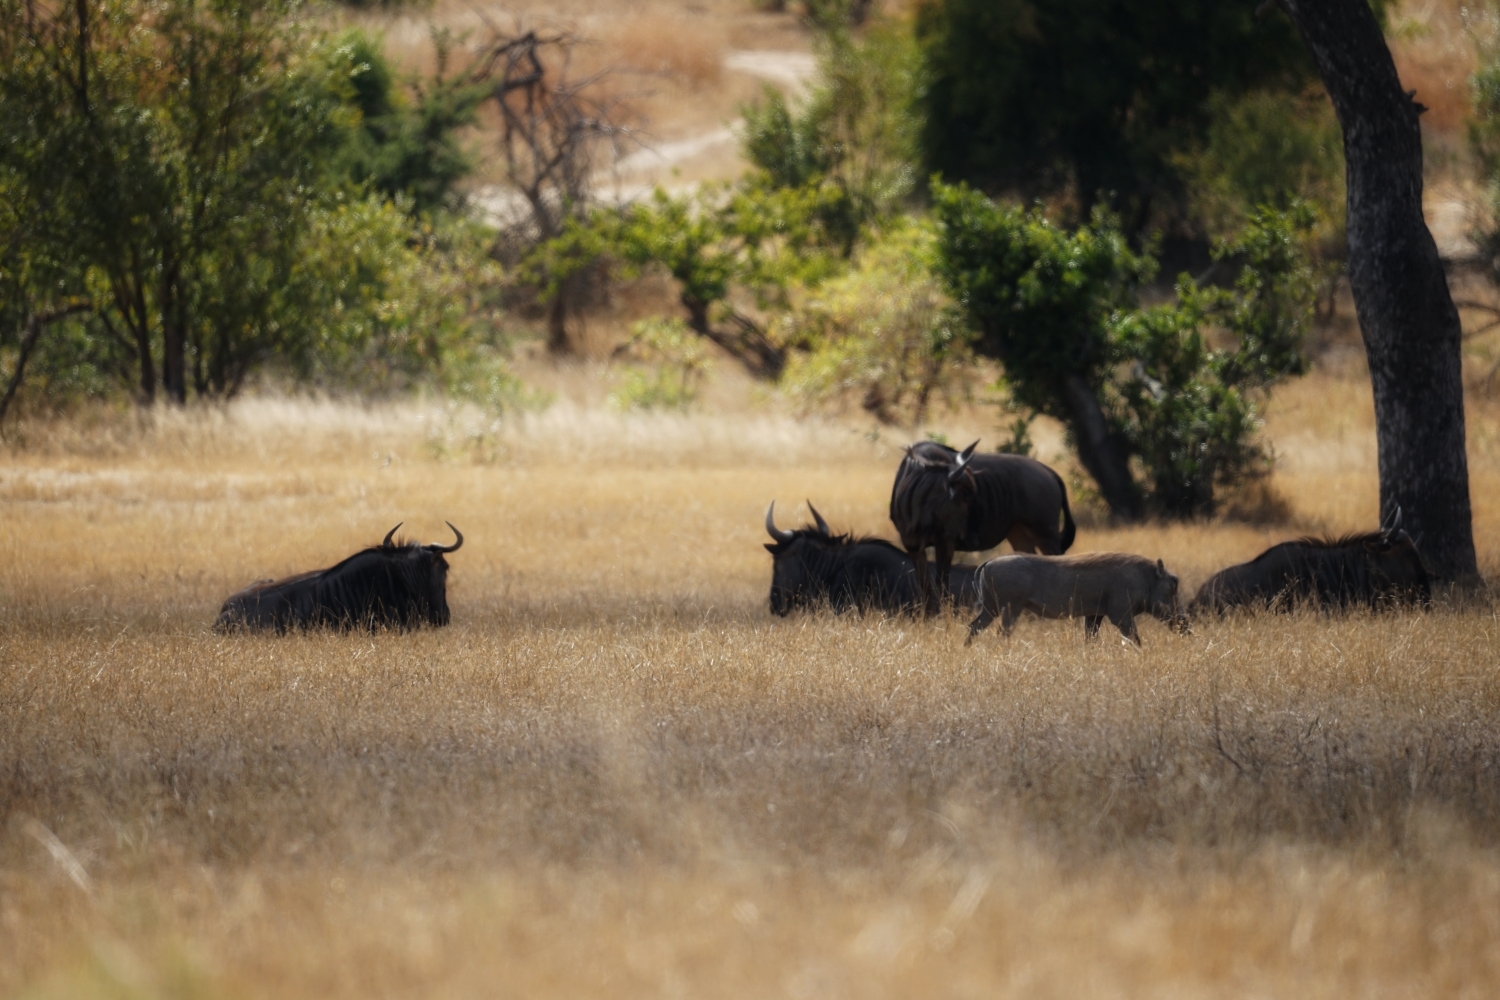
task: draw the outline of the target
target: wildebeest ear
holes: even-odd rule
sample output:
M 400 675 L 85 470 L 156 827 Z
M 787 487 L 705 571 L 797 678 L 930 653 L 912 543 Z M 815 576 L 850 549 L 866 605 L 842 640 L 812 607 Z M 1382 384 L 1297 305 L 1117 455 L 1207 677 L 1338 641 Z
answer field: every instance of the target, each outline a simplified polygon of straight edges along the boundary
M 763 543 L 766 550 L 774 554 L 780 550 L 780 543 Z
M 959 459 L 960 463 L 966 463 L 972 456 L 980 442 L 979 439 L 977 439 L 961 452 Z
M 1369 552 L 1378 554 L 1390 551 L 1393 547 L 1392 542 L 1384 537 L 1368 538 L 1364 543 L 1364 548 Z

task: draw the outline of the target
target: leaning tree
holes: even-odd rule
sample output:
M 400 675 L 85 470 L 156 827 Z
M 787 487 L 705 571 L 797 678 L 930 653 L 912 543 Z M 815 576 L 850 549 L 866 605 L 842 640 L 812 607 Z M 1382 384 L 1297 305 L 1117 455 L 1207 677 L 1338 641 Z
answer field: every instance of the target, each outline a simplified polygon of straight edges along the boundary
M 1398 507 L 1436 577 L 1463 582 L 1477 578 L 1465 445 L 1460 322 L 1436 247 L 1422 213 L 1422 149 L 1416 91 L 1403 91 L 1393 60 L 1368 0 L 1263 0 L 1261 10 L 1277 2 L 1297 27 L 1331 98 L 1343 133 L 1346 165 L 1348 272 L 1368 358 L 1376 411 L 1382 522 Z

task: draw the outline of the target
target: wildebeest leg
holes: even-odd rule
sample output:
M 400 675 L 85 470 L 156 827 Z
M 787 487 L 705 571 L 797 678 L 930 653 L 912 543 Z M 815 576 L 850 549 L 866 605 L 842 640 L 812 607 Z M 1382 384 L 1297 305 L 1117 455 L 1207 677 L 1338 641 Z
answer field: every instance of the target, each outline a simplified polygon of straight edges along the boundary
M 1037 550 L 1037 540 L 1033 532 L 1024 525 L 1015 524 L 1006 537 L 1014 552 L 1021 553 L 1034 554 Z M 1044 550 L 1044 554 L 1059 554 L 1055 551 L 1048 552 Z M 1058 547 L 1054 545 L 1054 550 Z
M 1099 631 L 1103 622 L 1104 616 L 1100 615 L 1088 615 L 1084 617 L 1085 635 L 1086 640 L 1097 640 Z
M 928 614 L 933 615 L 937 614 L 949 596 L 951 567 L 955 549 L 954 542 L 946 541 L 934 547 L 937 583 L 936 590 L 936 599 L 928 601 Z
M 914 564 L 917 580 L 919 599 L 924 614 L 931 615 L 935 613 L 935 600 L 932 593 L 931 581 L 929 577 L 926 548 L 924 544 L 908 550 Z

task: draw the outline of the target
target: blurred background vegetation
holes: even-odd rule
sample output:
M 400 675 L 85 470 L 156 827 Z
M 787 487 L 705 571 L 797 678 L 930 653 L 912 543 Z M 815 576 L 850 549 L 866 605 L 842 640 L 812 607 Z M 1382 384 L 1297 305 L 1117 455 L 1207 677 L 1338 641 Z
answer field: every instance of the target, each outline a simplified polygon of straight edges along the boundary
M 1319 335 L 1339 310 L 1344 198 L 1339 127 L 1290 23 L 1275 11 L 1189 0 L 922 0 L 902 5 L 840 0 L 744 5 L 746 15 L 795 21 L 817 64 L 806 88 L 767 85 L 739 106 L 740 164 L 728 177 L 609 197 L 607 184 L 647 136 L 642 92 L 710 86 L 724 59 L 705 42 L 639 37 L 610 58 L 574 29 L 536 18 L 458 30 L 422 4 L 314 7 L 288 0 L 92 0 L 68 5 L 0 0 L 0 408 L 39 414 L 92 400 L 183 403 L 267 388 L 381 395 L 434 391 L 499 410 L 537 400 L 515 375 L 518 350 L 613 358 L 617 406 L 696 406 L 715 364 L 741 367 L 803 409 L 860 414 L 877 424 L 916 430 L 944 405 L 996 404 L 1018 450 L 1037 415 L 1059 419 L 1102 501 L 1119 516 L 1210 514 L 1270 466 L 1257 422 L 1271 386 L 1305 371 Z M 1433 158 L 1470 164 L 1487 206 L 1500 204 L 1500 70 L 1492 9 L 1466 6 L 1462 43 L 1475 68 L 1466 142 Z M 432 18 L 420 59 L 395 59 L 378 25 L 394 5 L 406 20 Z M 1500 283 L 1500 243 L 1488 208 L 1474 217 L 1467 262 Z M 638 306 L 601 350 L 587 345 L 590 319 L 627 298 Z M 1426 30 L 1378 3 L 1393 38 Z

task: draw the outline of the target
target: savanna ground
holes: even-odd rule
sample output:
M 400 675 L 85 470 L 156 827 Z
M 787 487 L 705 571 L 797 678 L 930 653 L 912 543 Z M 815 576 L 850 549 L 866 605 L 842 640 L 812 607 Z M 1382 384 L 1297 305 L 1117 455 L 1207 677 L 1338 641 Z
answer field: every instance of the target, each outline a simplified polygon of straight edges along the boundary
M 105 411 L 19 427 L 0 457 L 0 995 L 33 997 L 706 996 L 1479 996 L 1500 992 L 1500 622 L 1482 596 L 1425 613 L 1206 620 L 1185 638 L 1146 623 L 1143 649 L 1083 641 L 1079 623 L 1024 620 L 1008 643 L 992 633 L 963 648 L 964 622 L 769 616 L 762 514 L 774 497 L 782 526 L 801 523 L 809 497 L 837 528 L 892 536 L 884 508 L 903 433 L 789 415 L 723 373 L 697 415 L 619 415 L 602 406 L 608 375 L 540 366 L 524 373 L 562 397 L 551 410 L 495 418 L 448 404 L 359 405 L 262 399 L 180 413 Z M 1275 397 L 1266 432 L 1279 457 L 1268 495 L 1240 505 L 1248 519 L 1119 529 L 1085 515 L 1077 551 L 1121 549 L 1164 558 L 1186 587 L 1288 535 L 1371 528 L 1377 515 L 1373 413 L 1357 350 L 1344 343 Z M 728 0 L 694 4 L 577 2 L 519 8 L 578 19 L 598 44 L 587 65 L 634 61 L 654 141 L 721 132 L 766 75 L 733 68 L 743 50 L 807 51 L 792 14 L 760 14 Z M 450 576 L 451 627 L 408 634 L 217 636 L 208 628 L 224 596 L 251 580 L 330 564 L 402 521 L 421 540 L 447 540 L 446 518 L 467 534 Z M 1466 48 L 1453 3 L 1402 6 L 1397 61 L 1428 103 L 1435 215 L 1466 198 L 1462 171 L 1442 161 L 1462 127 Z M 1472 344 L 1469 436 L 1476 536 L 1486 576 L 1500 569 L 1500 403 L 1481 382 L 1492 360 Z M 425 16 L 367 15 L 411 66 L 427 57 Z M 680 163 L 682 182 L 738 172 L 733 142 L 716 141 Z M 954 442 L 1002 437 L 996 412 L 977 410 L 932 422 Z M 436 21 L 473 28 L 470 6 L 438 3 Z M 1061 438 L 1042 428 L 1040 457 L 1056 461 Z
M 773 497 L 783 524 L 800 523 L 806 496 L 838 527 L 891 535 L 884 508 L 901 438 L 730 403 L 698 416 L 622 415 L 569 403 L 497 420 L 450 408 L 250 400 L 225 408 L 31 425 L 0 467 L 0 994 L 31 997 L 706 996 L 1492 996 L 1500 984 L 1499 621 L 1481 602 L 1420 613 L 1205 621 L 1187 638 L 1147 623 L 1140 653 L 1111 638 L 1086 646 L 1079 623 L 1024 620 L 1008 644 L 992 633 L 963 648 L 963 622 L 769 616 L 762 513 Z M 1282 458 L 1272 484 L 1291 509 L 1291 522 L 1112 527 L 1086 518 L 1076 549 L 1122 549 L 1165 558 L 1187 586 L 1295 531 L 1368 528 L 1377 513 L 1371 411 L 1362 374 L 1322 371 L 1280 392 L 1267 429 Z M 224 595 L 251 580 L 331 563 L 400 521 L 421 540 L 446 538 L 445 518 L 466 532 L 450 578 L 451 628 L 405 634 L 218 636 L 208 628 Z M 1487 572 L 1500 558 L 1500 410 L 1477 395 L 1470 412 L 1476 527 Z M 997 430 L 978 410 L 937 425 L 954 439 Z

